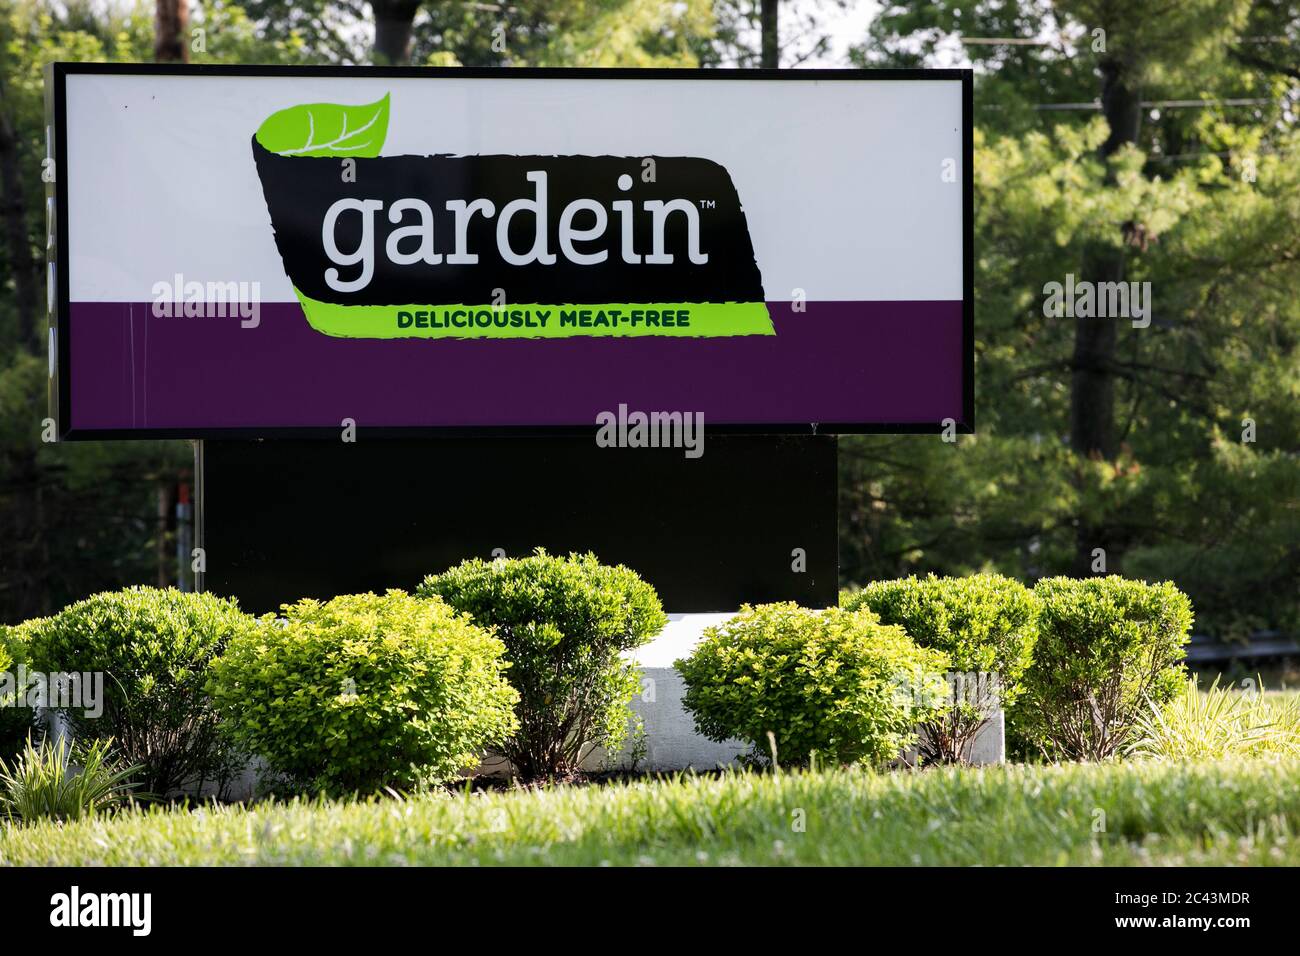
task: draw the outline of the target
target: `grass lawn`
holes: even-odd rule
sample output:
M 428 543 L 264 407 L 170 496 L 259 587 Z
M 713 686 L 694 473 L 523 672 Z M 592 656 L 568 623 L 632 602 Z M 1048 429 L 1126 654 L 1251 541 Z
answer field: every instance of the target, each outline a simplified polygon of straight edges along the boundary
M 495 792 L 427 794 L 405 800 L 381 798 L 359 803 L 306 802 L 182 810 L 157 807 L 75 824 L 0 825 L 0 862 L 43 865 L 440 864 L 811 864 L 940 865 L 1101 864 L 1300 864 L 1300 760 L 1215 763 L 1147 762 L 1041 767 L 1018 766 L 879 774 L 851 771 L 678 778 L 593 786 Z

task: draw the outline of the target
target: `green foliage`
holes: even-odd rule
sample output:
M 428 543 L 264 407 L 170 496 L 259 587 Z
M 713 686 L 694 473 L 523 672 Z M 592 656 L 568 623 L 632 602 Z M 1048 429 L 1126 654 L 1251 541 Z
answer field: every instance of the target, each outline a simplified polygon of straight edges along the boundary
M 191 450 L 181 442 L 138 442 L 43 443 L 42 422 L 46 415 L 47 365 L 45 359 L 17 351 L 7 358 L 0 342 L 0 583 L 0 622 L 12 623 L 41 615 L 85 595 L 156 577 L 159 563 L 153 537 L 158 531 L 155 475 L 175 476 L 193 460 Z
M 769 751 L 769 733 L 774 735 L 777 761 L 805 765 L 815 758 L 836 763 L 885 764 L 915 742 L 915 725 L 938 718 L 947 709 L 949 696 L 944 673 L 950 661 L 943 652 L 918 647 L 900 627 L 885 625 L 869 610 L 809 610 L 790 602 L 747 607 L 723 624 L 708 629 L 690 657 L 674 663 L 686 683 L 684 703 L 694 716 L 698 732 L 718 742 L 734 737 L 753 745 L 753 759 L 762 760 Z
M 135 788 L 130 779 L 141 768 L 124 766 L 113 753 L 111 740 L 96 740 L 76 743 L 69 747 L 58 741 L 44 741 L 37 747 L 29 738 L 22 753 L 13 761 L 0 760 L 0 815 L 15 821 L 30 823 L 40 820 L 74 821 L 113 809 L 129 801 Z
M 1140 3 L 890 0 L 870 21 L 863 44 L 849 53 L 854 66 L 931 66 L 963 37 L 1038 37 L 1046 43 L 962 45 L 975 67 L 975 288 L 979 434 L 950 445 L 926 436 L 846 436 L 840 444 L 841 557 L 846 584 L 928 572 L 996 571 L 1026 580 L 1083 570 L 1078 554 L 1104 545 L 1109 569 L 1130 577 L 1175 581 L 1196 603 L 1200 630 L 1232 639 L 1260 628 L 1300 631 L 1300 418 L 1292 413 L 1300 397 L 1300 137 L 1294 116 L 1294 62 L 1285 43 L 1244 42 L 1292 35 L 1295 15 L 1289 3 L 1191 0 L 1150 16 Z M 7 240 L 1 247 L 0 355 L 0 622 L 35 617 L 86 594 L 158 576 L 155 479 L 173 480 L 188 460 L 188 447 L 176 442 L 44 444 L 39 431 L 46 406 L 43 300 L 44 196 L 40 176 L 25 174 L 2 188 Z M 485 65 L 671 65 L 753 63 L 756 5 L 745 0 L 520 0 L 503 9 L 491 4 L 423 4 L 413 23 L 412 61 Z M 52 60 L 146 61 L 153 55 L 152 6 L 15 0 L 0 10 L 0 115 L 13 133 L 13 169 L 35 171 L 44 153 L 43 67 Z M 1042 316 L 1042 285 L 1081 272 L 1087 248 L 1123 248 L 1125 279 L 1152 282 L 1154 324 L 1140 331 L 1120 322 L 1113 363 L 1116 433 L 1122 449 L 1114 461 L 1088 461 L 1068 448 L 1075 324 Z M 321 0 L 191 3 L 191 26 L 206 30 L 206 49 L 190 51 L 195 63 L 361 63 L 370 59 L 369 6 Z M 1136 145 L 1106 163 L 1096 153 L 1109 129 L 1095 110 L 1036 110 L 1037 105 L 1094 101 L 1107 57 L 1126 64 L 1144 100 L 1244 97 L 1259 104 L 1144 110 Z M 782 8 L 783 63 L 826 48 L 811 13 Z M 1148 246 L 1121 245 L 1125 222 L 1140 223 L 1152 240 Z M 22 282 L 37 292 L 23 315 L 17 290 Z M 1104 531 L 1105 541 L 1079 540 L 1080 525 Z M 1255 442 L 1240 440 L 1247 416 L 1259 426 Z M 1093 48 L 1097 28 L 1106 29 L 1106 51 Z
M 326 43 L 312 42 L 323 39 L 322 35 L 311 36 L 294 9 L 301 2 L 264 4 L 248 3 L 233 4 L 222 0 L 203 0 L 193 5 L 190 27 L 204 30 L 205 41 L 201 50 L 191 41 L 191 61 L 197 63 L 308 65 L 332 62 L 333 52 Z M 276 29 L 267 29 L 267 22 L 254 17 L 254 8 L 260 6 L 278 7 Z M 347 7 L 334 3 L 323 15 L 336 20 L 347 17 Z
M 477 3 L 429 4 L 412 8 L 410 64 L 450 66 L 583 66 L 664 67 L 696 65 L 696 50 L 712 36 L 713 13 L 711 0 L 686 0 L 670 3 L 659 0 L 515 0 L 507 6 Z M 373 13 L 366 5 L 325 0 L 246 0 L 240 5 L 257 37 L 283 58 L 292 55 L 328 62 L 351 64 L 366 63 L 376 58 L 370 43 L 372 29 L 359 28 Z M 226 5 L 206 2 L 205 8 L 214 12 Z
M 1131 756 L 1155 759 L 1204 760 L 1264 757 L 1300 757 L 1300 695 L 1269 693 L 1258 690 L 1237 690 L 1220 687 L 1217 676 L 1208 690 L 1199 691 L 1197 678 L 1188 680 L 1180 693 L 1164 705 L 1151 702 L 1136 722 L 1133 738 L 1124 750 Z
M 639 667 L 623 658 L 624 653 L 648 642 L 667 622 L 655 589 L 627 567 L 602 565 L 593 554 L 558 557 L 541 550 L 521 559 L 469 560 L 443 573 L 427 577 L 417 591 L 423 597 L 440 597 L 484 626 L 492 627 L 506 646 L 510 682 L 519 693 L 519 730 L 501 750 L 526 780 L 573 770 L 595 746 L 616 750 L 625 738 L 629 721 L 628 702 L 639 689 Z
M 19 753 L 35 728 L 36 709 L 27 706 L 25 689 L 18 684 L 18 667 L 28 664 L 28 649 L 31 629 L 40 622 L 34 621 L 14 626 L 0 625 L 0 761 L 10 759 Z
M 44 68 L 53 61 L 147 62 L 153 57 L 154 5 L 137 0 L 134 4 L 13 0 L 0 5 L 0 154 L 0 184 L 4 240 L 0 246 L 0 396 L 0 622 L 14 622 L 41 615 L 85 595 L 158 578 L 160 559 L 169 571 L 175 549 L 157 517 L 158 484 L 176 481 L 194 462 L 189 443 L 174 441 L 51 443 L 43 441 L 43 420 L 48 416 L 45 306 L 45 186 L 39 174 L 46 147 Z M 205 30 L 207 50 L 191 52 L 194 63 L 253 63 L 312 62 L 323 58 L 293 36 L 264 38 L 239 6 L 215 0 L 191 5 L 191 28 Z
M 1161 706 L 1178 694 L 1184 675 L 1182 664 L 1192 620 L 1191 602 L 1171 583 L 1152 584 L 1112 576 L 1079 580 L 1061 577 L 1041 580 L 1034 590 L 1042 605 L 1034 661 L 1025 678 L 1025 693 L 1009 715 L 1017 731 L 1051 757 L 1094 760 L 1110 757 L 1126 744 L 1149 701 Z
M 967 759 L 975 736 L 999 706 L 1012 707 L 1022 692 L 1022 678 L 1032 662 L 1037 633 L 1038 606 L 1032 592 L 1017 581 L 997 575 L 982 574 L 956 578 L 929 577 L 875 582 L 840 603 L 847 611 L 867 607 L 885 623 L 900 626 L 921 646 L 945 652 L 955 673 L 948 680 L 953 706 L 941 719 L 927 723 L 922 740 L 922 755 L 945 762 Z
M 1300 469 L 1296 453 L 1279 448 L 1261 449 L 1218 433 L 1210 442 L 1209 457 L 1183 467 L 1181 476 L 1169 475 L 1157 493 L 1159 513 L 1170 515 L 1171 527 L 1195 528 L 1196 534 L 1174 534 L 1136 544 L 1124 559 L 1125 574 L 1148 579 L 1171 577 L 1196 600 L 1198 628 L 1226 640 L 1244 641 L 1255 631 L 1272 630 L 1300 637 L 1300 603 L 1296 584 L 1300 579 Z M 1257 414 L 1260 421 L 1277 421 L 1293 414 L 1278 407 Z M 1202 629 L 1200 622 L 1208 617 L 1210 624 Z M 1300 388 L 1292 400 L 1300 404 Z
M 1295 65 L 1284 44 L 1243 40 L 1287 36 L 1296 16 L 1291 4 L 1193 0 L 1152 17 L 1140 3 L 891 0 L 869 24 L 869 40 L 851 54 L 859 66 L 931 66 L 962 37 L 1040 37 L 1048 43 L 963 45 L 975 66 L 975 212 L 978 433 L 948 445 L 920 435 L 841 438 L 841 557 L 846 584 L 932 571 L 946 575 L 991 569 L 1023 579 L 1086 571 L 1080 555 L 1104 546 L 1109 570 L 1129 577 L 1175 581 L 1196 603 L 1199 630 L 1229 638 L 1267 627 L 1294 634 L 1300 626 L 1300 419 L 1292 413 L 1300 394 L 1300 162 L 1300 137 L 1289 95 Z M 1043 316 L 1043 285 L 1082 273 L 1090 247 L 1122 249 L 1124 279 L 1151 282 L 1153 324 L 1144 330 L 1119 322 L 1113 362 L 1115 459 L 1095 462 L 1069 448 L 1077 323 Z M 1097 100 L 1106 60 L 1122 64 L 1144 101 L 1255 97 L 1259 105 L 1144 109 L 1136 146 L 1104 162 L 1097 149 L 1111 130 L 1096 110 L 1035 108 Z M 1124 224 L 1141 224 L 1149 242 L 1125 242 Z M 1258 426 L 1254 442 L 1242 439 L 1247 417 Z M 1094 49 L 1094 29 L 1105 29 L 1106 50 Z
M 33 666 L 44 672 L 103 673 L 103 713 L 95 718 L 74 707 L 64 713 L 76 738 L 111 738 L 127 762 L 140 765 L 145 789 L 161 796 L 181 787 L 201 785 L 203 780 L 224 775 L 230 758 L 218 733 L 217 718 L 205 690 L 212 662 L 232 638 L 252 628 L 256 620 L 240 611 L 236 602 L 211 595 L 144 586 L 90 596 L 31 626 L 30 658 Z
M 693 41 L 711 35 L 713 20 L 710 0 L 685 0 L 669 3 L 658 0 L 566 0 L 562 3 L 547 0 L 538 6 L 550 21 L 550 30 L 544 46 L 527 59 L 511 57 L 509 62 L 542 66 L 625 67 L 650 68 L 692 67 L 698 64 Z
M 283 619 L 264 618 L 258 627 L 238 634 L 214 666 L 210 690 L 233 738 L 294 785 L 332 793 L 372 792 L 386 786 L 403 788 L 444 781 L 477 762 L 485 750 L 515 730 L 512 710 L 517 697 L 503 678 L 502 643 L 440 601 L 418 599 L 396 589 L 383 594 L 344 595 L 325 602 L 306 600 L 283 607 Z

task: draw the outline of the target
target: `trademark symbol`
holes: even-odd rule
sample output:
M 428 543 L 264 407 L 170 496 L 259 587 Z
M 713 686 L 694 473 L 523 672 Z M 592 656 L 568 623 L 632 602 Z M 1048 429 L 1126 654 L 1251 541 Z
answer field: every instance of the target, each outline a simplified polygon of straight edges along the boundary
M 716 200 L 703 200 L 703 199 L 699 201 L 699 207 L 702 209 L 712 209 L 716 208 Z

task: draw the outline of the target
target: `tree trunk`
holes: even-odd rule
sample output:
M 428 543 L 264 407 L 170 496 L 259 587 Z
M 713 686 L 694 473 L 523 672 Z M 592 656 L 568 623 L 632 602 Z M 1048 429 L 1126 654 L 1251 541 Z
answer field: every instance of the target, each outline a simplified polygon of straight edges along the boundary
M 1116 433 L 1113 365 L 1116 353 L 1118 318 L 1076 317 L 1070 404 L 1070 432 L 1072 449 L 1084 457 L 1113 461 L 1119 451 Z M 1098 152 L 1104 160 L 1125 145 L 1136 143 L 1141 121 L 1140 93 L 1131 79 L 1131 67 L 1117 58 L 1106 58 L 1100 65 L 1102 76 L 1101 104 L 1110 132 Z M 1099 245 L 1085 252 L 1081 278 L 1097 283 L 1123 281 L 1126 257 L 1121 246 Z M 1078 526 L 1076 546 L 1076 574 L 1091 574 L 1093 549 L 1100 547 L 1111 553 L 1106 526 L 1081 519 Z
M 1102 81 L 1101 102 L 1103 113 L 1108 122 L 1110 133 L 1100 148 L 1102 158 L 1108 158 L 1123 145 L 1136 143 L 1140 127 L 1141 115 L 1140 92 L 1134 84 L 1131 65 L 1117 59 L 1107 58 L 1101 62 Z
M 174 559 L 169 540 L 169 517 L 174 508 L 171 502 L 171 486 L 167 480 L 159 478 L 156 485 L 157 519 L 155 539 L 156 566 L 156 582 L 158 587 L 165 588 L 171 583 L 170 565 Z
M 1117 320 L 1113 318 L 1076 317 L 1072 377 L 1070 417 L 1072 449 L 1086 457 L 1114 460 L 1117 451 L 1114 422 L 1114 383 L 1112 368 L 1117 339 Z M 1096 283 L 1118 281 L 1124 276 L 1123 251 L 1103 247 L 1088 250 L 1084 255 L 1083 277 Z
M 392 65 L 404 64 L 409 60 L 413 20 L 420 5 L 419 0 L 372 0 L 371 5 L 375 19 L 374 59 L 377 63 Z
M 187 0 L 156 0 L 155 11 L 155 41 L 154 54 L 156 62 L 187 62 L 189 51 L 187 41 L 189 17 Z
M 778 20 L 779 0 L 761 0 L 760 13 L 761 37 L 761 50 L 760 67 L 774 69 L 779 66 Z
M 24 179 L 18 141 L 0 96 L 0 207 L 3 211 L 4 229 L 14 287 L 14 300 L 17 316 L 18 343 L 22 348 L 35 352 L 38 346 L 37 331 L 40 304 L 38 296 L 39 279 L 31 248 L 24 191 Z

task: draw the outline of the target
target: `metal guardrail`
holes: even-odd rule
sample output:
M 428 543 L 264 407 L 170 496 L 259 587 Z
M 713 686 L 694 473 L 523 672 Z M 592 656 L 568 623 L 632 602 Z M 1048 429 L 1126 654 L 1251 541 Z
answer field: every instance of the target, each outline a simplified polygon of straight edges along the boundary
M 1192 663 L 1215 663 L 1233 661 L 1251 661 L 1272 658 L 1300 657 L 1300 643 L 1294 638 L 1285 636 L 1276 631 L 1259 631 L 1252 633 L 1246 642 L 1225 642 L 1207 635 L 1192 635 L 1187 650 L 1187 662 Z

